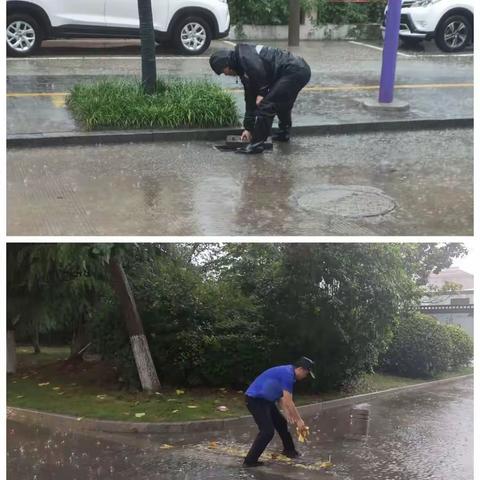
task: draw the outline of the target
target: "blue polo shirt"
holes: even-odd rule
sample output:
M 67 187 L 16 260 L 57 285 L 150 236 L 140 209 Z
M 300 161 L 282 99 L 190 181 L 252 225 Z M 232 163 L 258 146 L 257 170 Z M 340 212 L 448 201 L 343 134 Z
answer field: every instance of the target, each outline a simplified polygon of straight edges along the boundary
M 251 384 L 245 393 L 247 396 L 255 398 L 261 398 L 273 402 L 279 400 L 283 395 L 284 390 L 293 393 L 293 388 L 295 381 L 294 365 L 283 365 L 268 369 L 258 376 Z

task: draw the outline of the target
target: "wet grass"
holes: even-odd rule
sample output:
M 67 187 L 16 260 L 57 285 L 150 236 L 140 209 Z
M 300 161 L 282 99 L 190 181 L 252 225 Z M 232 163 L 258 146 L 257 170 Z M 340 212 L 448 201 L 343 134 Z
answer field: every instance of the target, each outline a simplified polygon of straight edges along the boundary
M 239 114 L 234 97 L 219 86 L 208 81 L 198 80 L 189 81 L 177 79 L 157 80 L 157 92 L 153 95 L 145 95 L 140 81 L 114 80 L 107 80 L 91 84 L 80 84 L 73 87 L 67 100 L 67 104 L 76 119 L 88 130 L 99 129 L 138 129 L 161 128 L 205 128 L 239 126 Z
M 27 408 L 76 416 L 104 419 L 149 422 L 182 421 L 227 418 L 248 414 L 244 404 L 243 392 L 226 388 L 214 389 L 192 389 L 165 387 L 161 393 L 153 395 L 122 390 L 111 379 L 116 377 L 111 367 L 103 364 L 82 364 L 78 369 L 63 369 L 64 361 L 69 352 L 67 348 L 43 348 L 41 354 L 35 355 L 30 348 L 20 346 L 17 350 L 18 360 L 18 371 L 16 375 L 7 377 L 7 404 L 14 407 Z M 313 395 L 300 394 L 295 396 L 296 404 L 301 405 L 408 385 L 420 383 L 426 380 L 399 377 L 379 373 L 364 376 L 348 391 L 339 391 Z M 431 380 L 447 378 L 472 373 L 474 368 L 467 368 L 443 374 Z M 218 410 L 218 406 L 225 406 L 229 409 L 225 413 Z

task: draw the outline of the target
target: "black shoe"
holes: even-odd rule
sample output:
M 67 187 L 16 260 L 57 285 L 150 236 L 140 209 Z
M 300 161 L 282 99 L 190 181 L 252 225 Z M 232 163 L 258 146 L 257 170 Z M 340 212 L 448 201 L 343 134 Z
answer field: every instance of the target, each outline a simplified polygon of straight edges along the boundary
M 283 455 L 289 458 L 297 458 L 301 456 L 301 455 L 298 451 L 294 450 L 284 450 L 283 452 L 282 450 L 282 455 Z
M 249 467 L 247 468 L 254 467 L 259 467 L 264 465 L 264 462 L 260 461 L 252 462 L 245 462 L 244 460 L 243 465 L 245 467 Z
M 284 131 L 281 131 L 277 133 L 272 135 L 272 140 L 274 141 L 285 142 L 289 142 L 290 138 L 290 134 L 289 133 Z
M 263 144 L 249 144 L 244 147 L 241 147 L 236 150 L 235 153 L 252 154 L 258 154 L 263 153 L 264 149 L 264 148 Z

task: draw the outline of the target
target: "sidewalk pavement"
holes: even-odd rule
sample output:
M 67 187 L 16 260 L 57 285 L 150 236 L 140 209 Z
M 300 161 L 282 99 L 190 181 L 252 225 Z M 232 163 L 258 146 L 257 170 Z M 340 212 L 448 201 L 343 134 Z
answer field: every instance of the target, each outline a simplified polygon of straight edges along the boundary
M 326 125 L 365 122 L 375 123 L 389 121 L 464 119 L 473 117 L 473 67 L 471 58 L 457 57 L 444 57 L 400 56 L 398 61 L 396 99 L 410 103 L 410 110 L 406 112 L 382 112 L 365 110 L 358 100 L 377 97 L 378 93 L 378 80 L 381 64 L 381 51 L 346 42 L 304 42 L 295 52 L 307 59 L 312 69 L 312 78 L 310 83 L 300 94 L 293 112 L 294 126 Z M 9 59 L 7 69 L 7 139 L 32 134 L 67 133 L 71 135 L 85 130 L 74 119 L 65 105 L 65 94 L 77 83 L 98 81 L 106 77 L 123 78 L 138 78 L 140 65 L 139 57 L 119 57 L 111 56 L 100 60 L 94 57 L 42 58 L 14 60 Z M 232 91 L 243 115 L 244 104 L 241 86 L 230 78 L 213 76 L 208 65 L 208 52 L 205 56 L 188 59 L 181 57 L 157 57 L 159 76 L 181 76 L 185 78 L 207 78 Z M 211 48 L 225 48 L 227 45 L 217 45 Z M 284 47 L 283 43 L 275 42 L 276 46 Z

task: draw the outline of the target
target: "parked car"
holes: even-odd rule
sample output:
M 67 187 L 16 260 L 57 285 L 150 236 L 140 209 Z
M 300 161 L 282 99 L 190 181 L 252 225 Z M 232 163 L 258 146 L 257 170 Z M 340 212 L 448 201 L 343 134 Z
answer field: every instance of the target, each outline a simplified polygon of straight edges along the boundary
M 29 56 L 41 46 L 42 40 L 64 38 L 139 38 L 138 4 L 136 0 L 7 0 L 7 53 L 12 56 Z M 230 25 L 230 18 L 227 0 L 152 0 L 153 21 L 157 42 L 169 41 L 175 45 L 179 53 L 187 55 L 199 55 L 208 48 L 212 39 L 222 38 L 228 36 Z
M 438 48 L 446 52 L 456 52 L 460 51 L 473 42 L 473 20 L 474 0 L 403 0 L 401 14 L 400 37 L 406 45 L 415 45 L 424 40 L 434 39 Z M 384 33 L 385 27 L 385 18 L 381 29 Z

